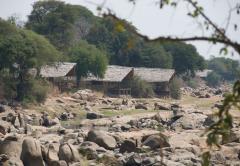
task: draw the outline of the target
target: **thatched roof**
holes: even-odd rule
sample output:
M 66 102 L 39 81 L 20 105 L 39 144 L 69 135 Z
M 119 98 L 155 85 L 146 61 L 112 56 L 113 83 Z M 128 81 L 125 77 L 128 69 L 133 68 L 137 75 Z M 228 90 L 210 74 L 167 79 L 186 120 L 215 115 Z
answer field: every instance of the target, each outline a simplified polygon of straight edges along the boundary
M 155 68 L 151 68 L 137 67 L 139 68 L 134 68 L 134 75 L 138 76 L 139 77 L 143 80 L 146 80 L 144 81 L 152 83 L 157 82 L 169 82 L 173 75 L 174 75 L 175 71 L 174 69 L 167 69 Z
M 198 71 L 194 74 L 198 77 L 204 78 L 207 77 L 208 74 L 212 72 L 212 70 L 211 70 L 206 69 L 202 71 Z
M 121 66 L 113 65 L 109 65 L 104 76 L 104 78 L 98 78 L 91 75 L 84 79 L 86 81 L 94 81 L 113 82 L 120 82 L 133 70 L 134 75 L 139 77 L 144 80 L 148 82 L 167 82 L 171 79 L 175 72 L 175 70 L 174 69 L 170 69 L 152 68 L 148 68 L 140 67 L 136 68 Z
M 105 73 L 104 78 L 98 78 L 96 77 L 91 75 L 86 78 L 85 80 L 88 81 L 95 81 L 112 82 L 119 82 L 123 81 L 123 80 L 132 70 L 132 68 L 130 67 L 126 67 L 114 65 L 109 65 L 107 68 L 107 69 Z
M 42 67 L 40 73 L 41 76 L 44 77 L 48 77 L 46 78 L 53 77 L 62 77 L 67 76 L 70 71 L 75 67 L 76 63 L 62 62 L 58 62 L 60 63 L 56 63 L 53 65 L 47 65 Z

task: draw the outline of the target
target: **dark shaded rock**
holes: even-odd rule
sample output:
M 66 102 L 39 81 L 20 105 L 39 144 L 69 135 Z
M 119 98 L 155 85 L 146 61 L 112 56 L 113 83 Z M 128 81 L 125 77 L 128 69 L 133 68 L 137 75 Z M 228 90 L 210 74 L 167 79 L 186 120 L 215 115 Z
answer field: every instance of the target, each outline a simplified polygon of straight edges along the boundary
M 136 105 L 135 104 L 135 109 L 139 109 L 148 110 L 147 106 L 141 103 L 140 103 Z
M 0 113 L 2 113 L 6 111 L 6 107 L 4 105 L 0 104 Z
M 139 154 L 135 154 L 131 156 L 130 156 L 127 161 L 125 165 L 126 166 L 141 166 L 142 161 L 141 156 L 137 155 Z
M 208 116 L 205 120 L 203 124 L 205 126 L 210 126 L 216 122 L 217 122 L 218 118 L 217 116 L 213 114 L 214 115 L 208 115 Z
M 5 162 L 10 159 L 9 158 L 6 154 L 5 154 L 0 154 L 0 166 L 1 164 L 1 163 Z
M 128 153 L 132 152 L 136 152 L 137 150 L 136 146 L 136 142 L 132 140 L 123 140 L 125 141 L 121 144 L 119 152 L 122 153 L 128 152 Z
M 166 147 L 170 147 L 170 145 L 166 136 L 162 134 L 157 134 L 159 135 L 152 135 L 147 137 L 146 140 L 143 141 L 143 145 L 148 146 L 152 149 L 154 149 Z
M 2 133 L 4 135 L 9 132 L 10 132 L 10 130 L 11 124 L 7 122 L 3 121 L 0 121 L 0 133 Z
M 98 155 L 97 157 L 97 150 L 99 147 L 96 143 L 87 141 L 84 142 L 80 145 L 78 151 L 79 149 L 79 152 L 89 160 L 97 159 Z
M 158 103 L 154 103 L 154 110 L 170 110 L 170 109 L 169 105 Z
M 86 117 L 88 119 L 99 119 L 104 117 L 104 115 L 99 113 L 93 112 L 87 112 Z
M 131 127 L 131 125 L 127 124 L 125 124 L 121 126 L 121 130 L 124 131 L 129 131 L 129 130 Z

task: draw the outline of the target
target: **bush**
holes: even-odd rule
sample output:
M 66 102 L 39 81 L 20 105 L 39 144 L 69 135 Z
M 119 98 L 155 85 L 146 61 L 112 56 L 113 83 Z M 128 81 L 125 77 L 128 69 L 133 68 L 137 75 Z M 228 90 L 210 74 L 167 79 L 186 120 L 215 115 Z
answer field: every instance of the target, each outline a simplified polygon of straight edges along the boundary
M 170 89 L 170 96 L 174 99 L 181 99 L 181 92 L 180 88 L 181 88 L 183 83 L 182 79 L 175 77 L 171 82 L 169 87 Z
M 212 87 L 216 87 L 220 85 L 221 81 L 221 76 L 215 72 L 211 72 L 211 74 L 210 72 L 206 78 L 207 84 L 207 85 Z
M 1 86 L 0 84 L 1 88 L 1 98 L 5 99 L 10 101 L 11 100 L 15 99 L 16 95 L 16 81 L 7 74 L 5 74 L 0 73 L 1 74 L 2 74 L 1 79 L 0 77 Z
M 132 96 L 137 97 L 153 97 L 154 95 L 153 87 L 150 84 L 143 80 L 138 77 L 135 76 L 131 82 L 130 81 L 131 89 Z
M 49 83 L 47 81 L 40 79 L 31 79 L 33 80 L 29 80 L 27 84 L 28 88 L 27 89 L 26 95 L 24 97 L 24 103 L 41 103 L 45 101 L 47 97 L 47 94 L 49 90 Z
M 186 81 L 187 86 L 192 87 L 190 88 L 196 89 L 199 85 L 199 80 L 198 80 L 195 78 L 190 78 L 190 79 Z

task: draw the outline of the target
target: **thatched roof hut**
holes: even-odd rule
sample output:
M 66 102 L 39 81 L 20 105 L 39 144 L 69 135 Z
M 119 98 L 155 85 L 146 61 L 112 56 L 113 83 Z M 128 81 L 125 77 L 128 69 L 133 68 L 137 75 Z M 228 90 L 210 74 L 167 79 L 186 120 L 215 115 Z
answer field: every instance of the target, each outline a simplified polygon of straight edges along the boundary
M 206 69 L 202 71 L 196 71 L 195 75 L 198 77 L 202 78 L 206 78 L 208 74 L 209 74 L 214 71 Z
M 56 63 L 52 65 L 47 65 L 42 67 L 40 73 L 41 76 L 45 78 L 53 78 L 62 77 L 71 76 L 75 76 L 75 69 L 76 63 L 62 62 L 63 63 L 60 62 Z
M 85 80 L 88 81 L 93 81 L 110 82 L 122 82 L 133 70 L 134 69 L 130 67 L 126 67 L 114 65 L 109 65 L 107 68 L 103 78 L 99 78 L 91 75 L 86 78 Z
M 145 80 L 145 81 L 150 83 L 165 82 L 169 82 L 170 80 L 173 76 L 175 72 L 175 70 L 173 69 L 168 69 L 154 68 L 150 68 L 140 67 L 138 68 L 134 68 L 134 75 L 138 76 L 139 77 L 143 80 Z

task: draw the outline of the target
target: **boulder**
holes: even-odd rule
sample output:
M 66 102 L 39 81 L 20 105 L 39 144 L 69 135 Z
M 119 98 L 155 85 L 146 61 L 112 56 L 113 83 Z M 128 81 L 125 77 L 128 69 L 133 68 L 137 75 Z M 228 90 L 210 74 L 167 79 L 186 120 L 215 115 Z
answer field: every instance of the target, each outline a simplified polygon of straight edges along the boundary
M 74 115 L 72 113 L 68 112 L 63 112 L 60 116 L 60 120 L 65 121 L 69 120 L 70 119 L 74 119 Z
M 8 135 L 8 137 L 7 135 L 3 141 L 0 141 L 0 154 L 4 154 L 8 156 L 10 158 L 15 158 L 19 160 L 20 162 L 20 156 L 22 149 L 22 140 L 19 136 L 15 135 Z
M 56 162 L 54 161 L 59 161 L 58 152 L 57 146 L 53 146 L 55 145 L 51 143 L 48 145 L 48 148 L 45 155 L 46 155 L 45 158 L 46 162 L 50 165 L 53 165 L 51 164 Z
M 146 146 L 148 146 L 152 149 L 154 150 L 154 149 L 166 147 L 170 147 L 170 145 L 166 136 L 162 134 L 158 133 L 160 134 L 152 135 L 148 136 L 146 139 L 147 140 L 144 140 L 145 138 L 143 137 L 143 142 L 142 144 Z
M 141 166 L 142 160 L 141 156 L 137 154 L 134 154 L 130 156 L 127 160 L 126 164 L 124 165 L 129 166 Z
M 132 140 L 123 140 L 125 141 L 121 144 L 119 152 L 122 153 L 128 152 L 128 153 L 132 152 L 136 152 L 137 150 L 136 146 L 136 142 Z
M 203 124 L 203 125 L 208 127 L 215 123 L 216 121 L 217 123 L 218 117 L 214 114 L 210 114 L 212 115 L 208 115 Z
M 145 104 L 139 103 L 135 105 L 135 109 L 139 109 L 148 110 L 147 106 Z
M 1 104 L 0 105 L 0 113 L 2 113 L 6 111 L 6 106 Z
M 0 161 L 0 164 L 2 166 L 24 166 L 22 162 L 19 158 L 13 158 L 15 157 L 9 158 L 6 156 L 2 156 L 1 154 L 2 158 L 1 156 L 0 159 L 1 160 L 3 161 Z M 5 158 L 6 157 L 8 158 Z
M 14 124 L 16 118 L 16 114 L 11 112 L 7 114 L 9 115 L 6 116 L 6 120 L 4 121 L 11 122 L 9 123 Z
M 165 104 L 159 103 L 154 103 L 154 110 L 170 110 L 170 106 Z
M 88 101 L 92 101 L 96 99 L 96 97 L 94 93 L 93 94 L 92 90 L 86 89 L 82 90 L 80 90 L 73 94 L 72 98 L 77 99 Z
M 22 145 L 21 160 L 23 161 L 24 165 L 25 166 L 44 166 L 43 158 L 42 155 L 41 146 L 39 141 L 34 139 L 30 137 L 26 137 L 28 138 L 25 138 Z
M 89 160 L 97 159 L 98 155 L 97 157 L 97 150 L 99 147 L 100 146 L 96 144 L 96 143 L 88 141 L 86 141 L 82 143 L 79 147 L 79 152 Z
M 0 133 L 4 135 L 6 135 L 10 130 L 11 124 L 9 123 L 4 121 L 0 121 Z
M 117 144 L 115 138 L 107 134 L 107 132 L 94 130 L 90 130 L 92 131 L 89 131 L 87 137 L 87 141 L 89 141 L 94 142 L 100 146 L 101 146 L 107 149 L 112 150 L 116 147 Z
M 222 144 L 223 143 L 224 144 L 234 142 L 238 142 L 239 144 L 240 140 L 240 130 L 237 128 L 233 128 L 235 129 L 231 129 L 229 136 L 228 135 L 227 139 L 223 140 Z
M 203 125 L 207 117 L 208 116 L 198 113 L 188 113 L 190 114 L 185 114 L 181 117 L 171 124 L 171 127 L 176 130 L 177 129 L 187 129 L 185 130 L 192 129 L 203 128 Z
M 87 112 L 86 117 L 88 119 L 99 119 L 104 117 L 104 115 L 96 112 Z
M 3 163 L 7 161 L 8 159 L 9 161 L 9 157 L 5 154 L 0 154 L 0 166 L 2 162 Z
M 76 148 L 72 145 L 68 143 L 66 143 L 61 145 L 60 144 L 58 156 L 60 160 L 63 160 L 67 162 L 68 164 L 74 162 L 79 162 L 80 160 L 80 156 Z
M 48 164 L 50 166 L 67 166 L 69 165 L 65 162 L 67 161 L 61 160 L 59 161 L 53 161 Z

